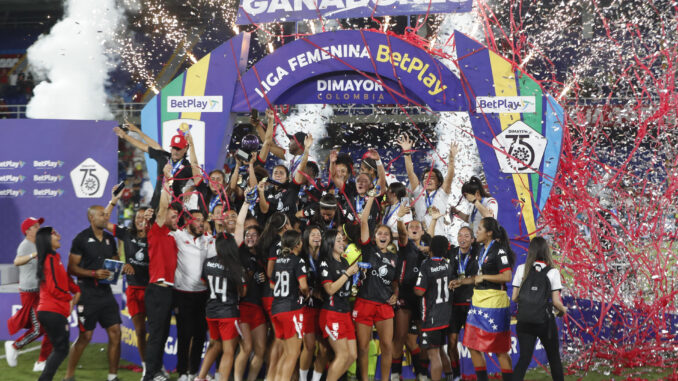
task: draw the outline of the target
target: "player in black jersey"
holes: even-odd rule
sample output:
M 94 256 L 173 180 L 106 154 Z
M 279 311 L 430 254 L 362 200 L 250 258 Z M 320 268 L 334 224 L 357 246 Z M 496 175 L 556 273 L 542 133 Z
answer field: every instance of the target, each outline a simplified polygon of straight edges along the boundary
M 306 301 L 302 309 L 304 325 L 303 338 L 303 349 L 299 359 L 299 374 L 300 380 L 306 380 L 316 349 L 316 342 L 318 343 L 312 380 L 320 380 L 327 363 L 327 349 L 320 340 L 316 340 L 321 334 L 318 322 L 319 315 L 322 304 L 322 288 L 320 281 L 319 265 L 320 263 L 319 254 L 322 241 L 322 234 L 321 229 L 317 226 L 310 226 L 304 230 L 302 242 L 303 249 L 301 255 L 307 263 L 309 292 L 310 296 Z
M 470 350 L 477 377 L 479 381 L 487 380 L 486 363 L 484 353 L 496 353 L 504 380 L 512 380 L 512 362 L 508 353 L 511 346 L 509 299 L 506 290 L 506 283 L 512 281 L 512 268 L 515 260 L 506 231 L 493 217 L 486 217 L 481 219 L 476 231 L 476 239 L 480 246 L 478 257 L 479 270 L 474 280 L 475 286 L 470 309 L 466 323 L 463 344 Z
M 281 238 L 283 234 L 291 228 L 289 219 L 285 214 L 278 212 L 274 212 L 268 219 L 257 244 L 257 255 L 266 265 L 266 276 L 267 284 L 272 278 L 274 265 L 281 249 Z M 273 335 L 273 343 L 269 346 L 270 350 L 268 356 L 266 379 L 273 380 L 277 368 L 278 362 L 283 350 L 282 342 Z M 269 287 L 263 287 L 262 304 L 269 319 L 271 318 L 271 308 L 273 300 L 273 290 Z M 276 331 L 274 325 L 272 330 Z
M 447 239 L 442 236 L 434 236 L 431 241 L 430 258 L 421 263 L 414 292 L 419 296 L 423 296 L 421 303 L 422 311 L 421 343 L 426 349 L 431 365 L 430 373 L 433 381 L 439 381 L 442 376 L 442 361 L 439 348 L 445 344 L 445 331 L 449 324 L 451 312 L 450 295 L 451 279 L 453 274 L 451 266 L 445 257 L 448 251 L 449 244 Z
M 450 254 L 450 263 L 455 274 L 452 283 L 453 292 L 452 311 L 450 323 L 448 330 L 448 355 L 450 360 L 451 370 L 455 378 L 460 377 L 459 356 L 457 345 L 460 330 L 464 327 L 470 306 L 475 276 L 478 271 L 477 256 L 478 248 L 474 241 L 475 239 L 470 227 L 465 226 L 459 229 L 457 240 L 459 246 L 451 249 Z
M 342 255 L 346 246 L 343 234 L 334 229 L 326 232 L 324 236 L 320 254 L 320 262 L 319 271 L 325 295 L 319 320 L 323 335 L 327 339 L 334 353 L 334 358 L 329 367 L 326 381 L 336 381 L 345 373 L 357 357 L 357 350 L 355 338 L 355 330 L 350 314 L 351 308 L 349 300 L 351 294 L 352 276 L 357 273 L 359 268 L 357 262 L 351 266 Z
M 130 228 L 108 222 L 107 227 L 120 242 L 125 254 L 125 264 L 122 271 L 126 274 L 127 287 L 125 291 L 127 308 L 135 328 L 135 333 L 137 340 L 137 345 L 143 369 L 145 370 L 146 324 L 146 313 L 144 299 L 146 288 L 149 282 L 149 273 L 148 269 L 149 263 L 148 249 L 146 236 L 148 221 L 153 217 L 153 209 L 141 207 L 136 212 L 132 227 Z M 123 192 L 114 193 L 117 188 L 113 190 L 111 200 L 104 210 L 105 215 L 109 217 Z
M 419 302 L 420 298 L 414 292 L 420 265 L 427 255 L 422 252 L 423 246 L 422 237 L 424 233 L 421 223 L 416 220 L 409 222 L 406 227 L 402 219 L 411 212 L 410 206 L 404 206 L 398 208 L 397 214 L 398 244 L 399 248 L 398 255 L 398 265 L 397 269 L 399 284 L 398 308 L 395 313 L 394 347 L 391 368 L 391 378 L 399 380 L 402 369 L 403 348 L 406 346 L 411 356 L 416 375 L 426 375 L 428 371 L 428 361 L 417 343 L 417 324 L 420 319 Z M 412 327 L 416 328 L 411 332 L 409 331 Z
M 365 277 L 359 290 L 352 315 L 356 325 L 358 344 L 360 379 L 366 381 L 368 373 L 368 357 L 369 343 L 372 338 L 372 327 L 376 326 L 378 334 L 382 358 L 387 359 L 392 358 L 393 348 L 393 306 L 397 303 L 398 285 L 396 273 L 397 255 L 387 249 L 393 239 L 390 227 L 383 225 L 377 225 L 372 240 L 369 229 L 368 217 L 374 201 L 374 197 L 368 197 L 367 205 L 361 216 L 362 261 L 365 265 Z M 380 365 L 382 381 L 389 379 L 390 365 L 388 361 L 382 361 Z
M 240 349 L 234 363 L 234 379 L 242 380 L 249 361 L 248 381 L 254 381 L 262 367 L 266 350 L 266 341 L 267 327 L 265 314 L 261 300 L 264 287 L 268 288 L 265 279 L 265 263 L 256 254 L 256 247 L 261 231 L 257 225 L 251 225 L 246 228 L 245 223 L 248 213 L 249 203 L 245 201 L 237 218 L 234 238 L 239 246 L 239 251 L 241 262 L 246 271 L 247 291 L 246 295 L 240 299 L 239 307 L 240 311 L 240 319 L 239 323 L 241 331 Z
M 303 300 L 308 294 L 309 290 L 307 279 L 307 269 L 305 260 L 299 255 L 302 250 L 301 234 L 293 230 L 289 230 L 283 234 L 281 241 L 281 253 L 275 261 L 273 273 L 269 283 L 274 297 L 271 310 L 272 319 L 277 339 L 285 342 L 282 356 L 278 363 L 273 381 L 291 380 L 300 352 L 303 333 L 303 316 L 302 312 Z
M 209 297 L 206 306 L 206 313 L 210 338 L 210 342 L 203 361 L 197 380 L 204 380 L 209 370 L 219 353 L 221 351 L 221 359 L 218 370 L 223 379 L 229 379 L 236 349 L 239 339 L 239 331 L 238 321 L 240 314 L 238 307 L 238 301 L 240 297 L 246 294 L 245 271 L 240 261 L 238 247 L 232 235 L 222 234 L 216 239 L 216 247 L 217 255 L 206 260 L 203 265 L 202 276 L 203 281 L 208 285 Z

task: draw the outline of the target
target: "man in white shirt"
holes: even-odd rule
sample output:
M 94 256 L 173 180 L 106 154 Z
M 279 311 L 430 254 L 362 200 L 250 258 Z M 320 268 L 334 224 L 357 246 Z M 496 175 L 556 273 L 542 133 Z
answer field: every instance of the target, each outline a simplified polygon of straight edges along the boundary
M 199 370 L 204 343 L 206 339 L 207 327 L 205 313 L 205 308 L 208 296 L 206 285 L 201 280 L 203 262 L 208 258 L 216 255 L 215 240 L 204 232 L 205 215 L 199 210 L 191 210 L 190 215 L 191 221 L 182 229 L 177 229 L 171 233 L 175 240 L 178 248 L 173 297 L 175 308 L 178 340 L 177 349 L 177 372 L 180 376 L 178 381 L 185 381 L 192 380 Z

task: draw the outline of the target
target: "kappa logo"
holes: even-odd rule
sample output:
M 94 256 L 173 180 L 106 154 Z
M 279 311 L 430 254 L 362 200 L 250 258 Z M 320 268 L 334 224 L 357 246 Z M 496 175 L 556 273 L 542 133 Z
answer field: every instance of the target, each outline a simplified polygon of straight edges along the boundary
M 18 161 L 6 160 L 4 161 L 0 161 L 0 169 L 14 169 L 23 168 L 26 162 L 22 161 Z
M 4 176 L 0 176 L 0 183 L 10 184 L 14 184 L 22 182 L 25 180 L 25 176 L 21 175 L 2 175 Z
M 58 161 L 44 160 L 39 161 L 34 159 L 33 163 L 33 167 L 37 169 L 52 169 L 59 168 L 63 166 L 64 162 L 59 160 Z
M 21 189 L 16 190 L 14 189 L 4 189 L 0 190 L 0 198 L 4 197 L 5 198 L 15 198 L 23 196 L 26 192 L 25 190 Z

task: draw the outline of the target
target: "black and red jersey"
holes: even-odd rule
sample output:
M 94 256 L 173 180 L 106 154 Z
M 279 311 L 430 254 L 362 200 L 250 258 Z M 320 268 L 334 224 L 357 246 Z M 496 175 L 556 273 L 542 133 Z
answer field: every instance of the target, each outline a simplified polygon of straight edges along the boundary
M 308 265 L 307 270 L 307 283 L 309 288 L 310 296 L 306 302 L 306 307 L 317 308 L 321 308 L 323 301 L 322 299 L 318 298 L 318 296 L 322 295 L 322 288 L 320 272 L 319 266 L 320 264 L 319 258 L 315 260 L 312 255 L 300 254 L 301 255 L 306 255 L 305 260 Z
M 512 270 L 508 253 L 497 241 L 493 241 L 487 246 L 489 247 L 480 246 L 478 253 L 478 265 L 483 274 L 488 275 L 495 275 Z M 478 289 L 495 289 L 500 290 L 505 289 L 505 285 L 487 281 L 484 281 L 474 287 Z
M 211 319 L 234 318 L 239 317 L 239 305 L 238 287 L 245 284 L 244 274 L 232 274 L 236 276 L 229 276 L 232 268 L 224 265 L 218 257 L 211 257 L 204 262 L 202 273 L 202 278 L 208 286 L 209 298 L 206 305 L 206 317 Z M 233 278 L 240 279 L 241 284 L 232 281 Z
M 422 301 L 422 330 L 427 331 L 431 330 L 442 329 L 448 326 L 450 321 L 451 309 L 450 297 L 451 291 L 448 286 L 454 272 L 446 259 L 437 257 L 425 260 L 421 265 L 415 288 L 425 292 Z
M 374 243 L 369 243 L 363 246 L 362 253 L 363 262 L 368 264 L 369 268 L 366 269 L 366 277 L 363 282 L 358 293 L 358 297 L 379 303 L 387 303 L 389 298 L 393 295 L 392 284 L 397 281 L 397 274 L 396 270 L 397 262 L 397 255 L 388 251 L 381 252 Z
M 112 234 L 121 241 L 124 247 L 125 261 L 127 264 L 131 265 L 134 270 L 134 274 L 126 274 L 125 276 L 129 286 L 147 286 L 149 282 L 149 260 L 147 239 L 145 237 L 141 238 L 133 235 L 128 227 L 117 225 Z
M 399 284 L 399 293 L 401 298 L 413 295 L 413 291 L 418 275 L 420 265 L 426 257 L 412 240 L 408 240 L 407 245 L 399 247 L 398 256 L 398 262 L 397 269 Z
M 474 276 L 478 273 L 477 252 L 478 252 L 477 245 L 472 245 L 467 253 L 463 253 L 459 247 L 453 247 L 450 251 L 450 263 L 454 274 L 454 279 Z M 471 300 L 473 293 L 473 285 L 462 285 L 455 289 L 453 295 L 453 305 L 470 305 Z
M 278 313 L 299 310 L 303 305 L 303 297 L 300 291 L 299 280 L 307 277 L 307 270 L 304 258 L 291 254 L 286 256 L 280 256 L 276 259 L 272 276 L 270 282 L 273 292 L 273 300 L 271 314 L 274 315 Z
M 326 296 L 322 306 L 323 309 L 344 313 L 351 311 L 350 301 L 352 281 L 350 277 L 349 277 L 341 288 L 332 295 L 325 294 Z M 342 276 L 343 272 L 349 268 L 349 263 L 345 258 L 341 257 L 339 262 L 334 257 L 327 259 L 325 258 L 321 260 L 319 270 L 320 268 L 320 276 L 322 284 L 333 283 Z
M 263 265 L 254 254 L 252 254 L 244 243 L 239 247 L 239 254 L 242 265 L 246 272 L 246 278 L 247 294 L 239 301 L 258 305 L 262 305 L 261 299 L 264 288 L 269 288 L 266 282 L 259 283 L 260 274 L 265 274 L 265 269 Z

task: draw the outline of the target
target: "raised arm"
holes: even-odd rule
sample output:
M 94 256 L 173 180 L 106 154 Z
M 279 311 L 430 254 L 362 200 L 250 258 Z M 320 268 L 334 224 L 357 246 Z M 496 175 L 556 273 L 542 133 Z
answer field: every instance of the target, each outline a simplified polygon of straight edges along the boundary
M 267 214 L 269 210 L 270 206 L 270 205 L 266 199 L 265 190 L 265 184 L 266 184 L 264 179 L 262 179 L 256 186 L 257 191 L 259 196 L 259 208 L 262 214 Z
M 410 205 L 402 205 L 398 208 L 397 217 L 397 223 L 398 237 L 399 245 L 402 247 L 406 245 L 408 240 L 408 236 L 406 228 L 402 218 L 410 212 Z
M 228 189 L 230 192 L 234 192 L 237 190 L 238 186 L 239 171 L 241 166 L 242 166 L 242 162 L 238 159 L 236 159 L 236 164 L 233 169 L 230 176 L 229 180 Z
M 161 195 L 158 208 L 155 223 L 162 228 L 165 224 L 169 206 L 170 196 L 168 189 L 171 189 L 172 184 L 171 175 L 171 166 L 168 162 L 163 169 L 165 179 L 167 181 L 162 187 Z
M 240 246 L 244 240 L 244 225 L 250 205 L 247 198 L 242 205 L 236 220 L 236 224 L 234 233 L 234 237 L 237 245 Z M 248 190 L 245 192 L 249 192 L 249 188 Z
M 297 184 L 301 184 L 304 179 L 304 175 L 306 167 L 308 160 L 310 149 L 313 143 L 313 139 L 311 133 L 307 134 L 303 144 L 304 144 L 304 152 L 299 166 L 294 175 L 294 182 Z
M 401 147 L 403 154 L 409 182 L 411 190 L 414 191 L 419 185 L 419 180 L 416 175 L 414 171 L 413 163 L 411 157 L 411 150 L 414 142 L 412 141 L 410 137 L 404 134 L 398 138 L 397 143 Z
M 445 193 L 450 194 L 452 181 L 454 177 L 455 173 L 455 158 L 458 152 L 458 145 L 454 142 L 450 144 L 450 149 L 448 159 L 448 170 L 443 182 L 442 188 Z
M 437 222 L 442 216 L 442 215 L 438 209 L 434 206 L 432 206 L 429 211 L 429 215 L 430 215 L 432 219 L 430 223 L 427 227 L 427 233 L 432 237 L 436 236 L 435 235 L 435 231 L 437 223 Z
M 132 137 L 119 127 L 114 127 L 113 132 L 120 138 L 126 141 L 131 144 L 138 149 L 146 153 L 150 152 L 149 151 L 149 145 Z
M 378 177 L 377 184 L 384 193 L 387 188 L 385 170 L 379 154 L 376 150 L 372 149 L 371 148 L 370 153 L 371 157 L 376 161 Z
M 268 125 L 265 131 L 257 119 L 256 123 L 257 127 L 257 133 L 264 143 L 263 144 L 260 154 L 261 159 L 266 160 L 269 153 L 271 153 L 279 158 L 284 159 L 285 154 L 285 150 L 277 145 L 273 141 L 273 135 L 275 128 L 276 123 L 274 111 L 268 108 L 266 112 L 267 122 Z M 264 155 L 264 149 L 266 150 Z
M 148 146 L 157 150 L 161 150 L 162 148 L 160 144 L 158 142 L 151 138 L 149 136 L 142 132 L 142 130 L 135 125 L 126 121 L 125 120 L 125 125 L 129 130 L 134 132 L 140 135 L 142 139 Z
M 122 190 L 116 197 L 115 193 L 117 186 L 112 189 L 111 195 L 111 199 L 104 210 L 104 213 L 107 220 L 110 220 L 110 216 L 113 209 L 119 200 L 122 195 Z M 107 225 L 106 229 L 112 232 L 115 230 L 115 224 L 109 221 Z M 124 184 L 120 186 L 124 187 Z
M 369 197 L 369 195 L 366 203 L 365 208 L 362 213 L 360 218 L 361 230 L 361 244 L 367 242 L 370 238 L 370 233 L 368 219 L 369 221 L 370 211 L 374 202 L 374 197 Z
M 190 133 L 185 135 L 188 145 L 189 143 L 189 155 L 192 172 L 192 175 L 194 183 L 197 186 L 203 179 L 201 168 L 195 150 L 195 146 L 193 142 L 192 136 Z

